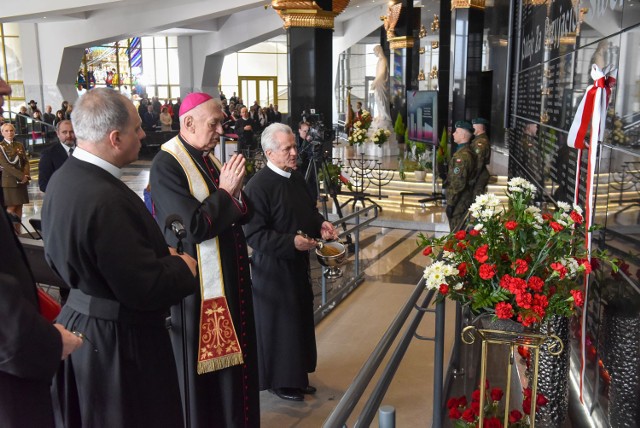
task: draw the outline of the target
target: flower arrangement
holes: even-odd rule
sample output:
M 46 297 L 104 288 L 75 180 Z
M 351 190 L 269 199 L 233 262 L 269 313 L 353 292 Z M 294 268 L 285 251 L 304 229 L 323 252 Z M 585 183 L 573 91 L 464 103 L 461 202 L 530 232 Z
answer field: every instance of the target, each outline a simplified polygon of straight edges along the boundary
M 449 418 L 455 421 L 453 425 L 456 428 L 469 428 L 478 426 L 480 411 L 480 389 L 476 389 L 472 394 L 472 400 L 471 405 L 467 407 L 468 402 L 465 396 L 449 399 L 446 406 L 449 410 Z M 490 389 L 488 380 L 485 384 L 486 398 L 484 412 L 483 426 L 490 428 L 503 428 L 503 422 L 500 418 L 499 408 L 499 404 L 504 394 L 501 388 L 495 387 Z M 509 412 L 507 428 L 524 428 L 530 426 L 529 420 L 527 416 L 522 416 L 529 414 L 531 407 L 532 393 L 531 388 L 526 388 L 523 391 L 522 413 L 519 409 L 514 409 Z M 540 407 L 544 406 L 548 403 L 548 399 L 542 394 L 538 393 L 536 397 L 536 411 Z
M 371 125 L 372 121 L 372 117 L 370 112 L 367 110 L 363 109 L 361 115 L 359 119 L 353 126 L 366 130 L 364 131 L 368 130 Z
M 372 137 L 372 142 L 378 146 L 380 147 L 387 141 L 391 134 L 390 131 L 382 128 L 378 128 L 374 133 Z
M 576 308 L 582 306 L 584 298 L 578 278 L 592 269 L 584 244 L 585 228 L 581 207 L 560 202 L 555 213 L 544 213 L 531 203 L 537 189 L 523 178 L 513 178 L 507 183 L 508 206 L 503 206 L 495 194 L 479 195 L 469 209 L 473 220 L 468 233 L 464 230 L 438 238 L 428 238 L 420 233 L 418 244 L 424 248 L 423 254 L 430 257 L 435 249 L 443 251 L 443 258 L 426 267 L 424 275 L 427 288 L 440 290 L 436 300 L 448 298 L 469 306 L 473 314 L 489 313 L 500 319 L 513 319 L 528 328 L 554 315 L 571 316 Z M 605 251 L 598 251 L 594 257 L 607 262 L 616 270 L 615 260 L 609 260 Z
M 355 125 L 354 123 L 354 127 L 352 132 L 348 139 L 350 145 L 361 145 L 366 141 L 367 137 L 367 130 L 359 127 L 357 125 L 357 121 Z

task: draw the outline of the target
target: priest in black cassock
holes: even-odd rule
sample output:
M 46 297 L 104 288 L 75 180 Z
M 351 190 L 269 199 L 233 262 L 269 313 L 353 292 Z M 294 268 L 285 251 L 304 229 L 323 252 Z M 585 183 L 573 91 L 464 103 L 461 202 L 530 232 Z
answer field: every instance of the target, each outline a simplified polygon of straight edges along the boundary
M 186 426 L 190 428 L 232 427 L 258 427 L 260 423 L 256 348 L 250 273 L 246 242 L 241 225 L 247 221 L 252 212 L 250 202 L 241 191 L 245 171 L 245 160 L 241 154 L 234 155 L 223 166 L 212 154 L 222 132 L 223 112 L 219 101 L 204 93 L 191 93 L 183 100 L 180 110 L 180 134 L 163 145 L 153 162 L 150 175 L 151 193 L 158 219 L 162 224 L 168 215 L 176 213 L 183 218 L 186 230 L 185 251 L 199 259 L 200 292 L 187 298 L 180 304 L 172 307 L 171 332 L 175 355 L 178 363 L 185 410 Z M 164 236 L 172 246 L 177 238 L 168 231 Z
M 140 197 L 120 180 L 121 169 L 137 159 L 144 134 L 139 116 L 130 100 L 112 89 L 102 88 L 89 91 L 78 100 L 73 112 L 72 122 L 77 138 L 77 146 L 72 155 L 52 177 L 48 185 L 42 211 L 42 228 L 47 261 L 71 288 L 69 297 L 57 320 L 67 328 L 82 333 L 87 343 L 66 360 L 54 379 L 53 392 L 57 426 L 66 428 L 87 427 L 96 428 L 183 427 L 183 420 L 176 366 L 166 325 L 169 307 L 197 290 L 196 261 L 188 255 L 181 255 L 167 246 L 162 233 Z
M 268 159 L 267 166 L 258 172 L 248 183 L 245 190 L 254 207 L 254 215 L 244 229 L 248 242 L 252 250 L 252 274 L 258 343 L 258 355 L 261 390 L 269 390 L 280 398 L 295 401 L 303 401 L 303 394 L 312 394 L 316 389 L 309 384 L 308 373 L 315 371 L 317 357 L 314 326 L 312 286 L 310 280 L 309 250 L 315 249 L 316 241 L 297 234 L 298 229 L 313 238 L 334 239 L 338 236 L 333 225 L 324 219 L 317 209 L 315 200 L 310 194 L 302 174 L 296 170 L 297 154 L 295 137 L 290 127 L 275 122 L 262 132 L 261 142 L 264 153 Z
M 34 279 L 13 228 L 3 211 L 0 216 L 0 297 L 0 427 L 31 427 L 46 428 L 54 426 L 50 387 L 52 378 L 60 365 L 60 361 L 65 358 L 82 344 L 81 339 L 74 335 L 59 324 L 53 324 L 43 318 L 38 311 L 38 299 Z

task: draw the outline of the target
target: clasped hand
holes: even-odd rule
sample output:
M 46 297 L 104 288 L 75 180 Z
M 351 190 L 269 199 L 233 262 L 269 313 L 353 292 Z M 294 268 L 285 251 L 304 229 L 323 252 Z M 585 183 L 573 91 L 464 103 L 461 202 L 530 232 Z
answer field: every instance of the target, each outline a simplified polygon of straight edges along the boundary
M 225 190 L 234 197 L 239 198 L 240 196 L 244 177 L 246 173 L 245 168 L 245 160 L 242 154 L 234 154 L 229 161 L 224 164 L 223 165 L 220 172 L 220 188 Z

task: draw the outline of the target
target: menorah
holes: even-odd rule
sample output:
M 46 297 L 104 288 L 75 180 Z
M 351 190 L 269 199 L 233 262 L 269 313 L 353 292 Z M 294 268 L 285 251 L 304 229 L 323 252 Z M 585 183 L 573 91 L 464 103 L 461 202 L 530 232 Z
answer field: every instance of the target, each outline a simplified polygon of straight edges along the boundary
M 381 167 L 381 162 L 377 159 L 373 159 L 365 158 L 364 153 L 361 153 L 359 158 L 351 158 L 347 159 L 348 164 L 346 167 L 349 173 L 353 191 L 340 193 L 351 196 L 347 201 L 340 205 L 341 209 L 351 203 L 353 211 L 359 201 L 364 208 L 367 201 L 376 206 L 382 211 L 382 207 L 370 198 L 376 196 L 379 200 L 388 196 L 382 194 L 382 188 L 393 180 L 394 175 L 394 171 L 384 170 Z M 377 194 L 373 194 L 366 191 L 370 188 L 376 188 Z

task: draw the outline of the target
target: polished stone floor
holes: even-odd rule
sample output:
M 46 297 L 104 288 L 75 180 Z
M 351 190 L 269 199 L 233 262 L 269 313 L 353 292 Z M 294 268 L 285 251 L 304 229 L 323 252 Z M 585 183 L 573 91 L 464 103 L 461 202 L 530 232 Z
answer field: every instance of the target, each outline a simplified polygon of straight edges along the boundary
M 375 222 L 361 232 L 361 259 L 365 277 L 365 281 L 317 325 L 318 365 L 316 372 L 310 375 L 311 384 L 318 388 L 318 392 L 299 403 L 284 401 L 267 392 L 261 392 L 262 427 L 319 427 L 332 411 L 420 279 L 425 260 L 415 243 L 418 232 L 443 231 L 447 229 L 443 207 L 435 204 L 420 205 L 415 198 L 408 198 L 402 203 L 399 197 L 386 202 Z M 405 427 L 430 425 L 432 411 L 433 343 L 413 339 L 383 403 L 397 408 L 397 426 Z M 142 192 L 148 181 L 151 155 L 143 155 L 142 159 L 125 168 L 122 180 L 142 198 Z M 39 217 L 43 195 L 33 181 L 29 189 L 31 201 L 24 209 L 24 224 L 29 217 Z M 418 331 L 424 336 L 433 336 L 433 315 L 426 315 Z M 447 333 L 445 361 L 448 361 L 451 344 L 451 333 Z M 355 416 L 363 408 L 361 404 L 356 407 Z M 335 210 L 329 202 L 328 211 L 333 214 Z M 357 415 L 347 425 L 354 426 Z M 370 394 L 371 386 L 365 393 L 365 398 Z M 346 206 L 345 215 L 352 208 Z

